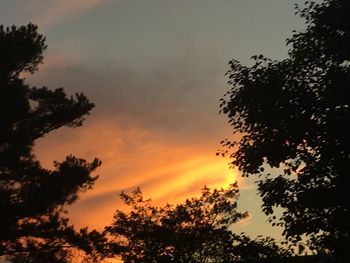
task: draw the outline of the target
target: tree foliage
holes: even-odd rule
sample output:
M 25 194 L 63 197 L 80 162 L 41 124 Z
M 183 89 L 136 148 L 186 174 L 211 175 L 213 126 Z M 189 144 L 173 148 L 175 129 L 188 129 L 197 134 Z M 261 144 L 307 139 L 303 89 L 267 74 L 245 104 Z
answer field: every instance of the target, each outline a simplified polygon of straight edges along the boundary
M 91 188 L 97 177 L 91 174 L 100 164 L 99 160 L 95 158 L 91 163 L 73 156 L 67 156 L 63 162 L 55 162 L 53 170 L 43 168 L 35 156 L 33 150 L 34 142 L 54 130 L 64 126 L 77 127 L 81 125 L 85 117 L 94 106 L 83 94 L 78 94 L 68 97 L 62 88 L 51 90 L 45 87 L 30 87 L 20 75 L 24 73 L 34 73 L 43 59 L 43 52 L 46 48 L 44 37 L 37 33 L 37 27 L 32 24 L 19 27 L 6 27 L 0 26 L 0 117 L 1 121 L 0 128 L 0 256 L 4 256 L 14 262 L 70 262 L 71 250 L 80 249 L 89 254 L 93 254 L 94 241 L 104 239 L 95 231 L 90 232 L 86 229 L 75 230 L 64 216 L 64 207 L 72 203 L 78 198 L 78 194 Z
M 261 55 L 252 57 L 254 63 L 251 67 L 244 66 L 234 59 L 230 63 L 231 69 L 227 72 L 231 89 L 222 100 L 221 109 L 228 116 L 229 122 L 240 135 L 240 139 L 232 141 L 226 140 L 221 144 L 236 150 L 231 152 L 232 164 L 240 169 L 244 176 L 259 174 L 258 190 L 263 200 L 263 210 L 268 215 L 273 215 L 273 207 L 281 207 L 285 210 L 277 224 L 284 226 L 284 235 L 294 242 L 298 241 L 305 234 L 311 241 L 312 249 L 317 249 L 333 255 L 340 262 L 349 262 L 348 251 L 350 240 L 350 202 L 348 191 L 350 181 L 349 172 L 350 143 L 349 139 L 350 65 L 350 2 L 346 0 L 326 0 L 318 3 L 308 1 L 305 7 L 296 11 L 305 20 L 307 27 L 303 32 L 295 32 L 287 42 L 290 48 L 287 58 L 281 61 L 274 61 Z M 269 167 L 279 169 L 265 169 Z
M 229 226 L 247 217 L 247 213 L 238 212 L 236 200 L 238 193 L 237 185 L 233 184 L 227 189 L 213 190 L 203 187 L 201 197 L 188 199 L 182 204 L 174 206 L 168 204 L 162 207 L 153 206 L 149 200 L 144 200 L 140 189 L 136 189 L 131 195 L 121 193 L 121 199 L 130 208 L 129 212 L 116 211 L 113 224 L 105 229 L 114 239 L 110 246 L 111 254 L 115 248 L 120 251 L 124 262 L 199 262 L 228 262 L 281 262 L 282 255 L 288 256 L 287 252 L 277 246 L 272 238 L 261 238 L 253 240 L 243 234 L 238 235 L 231 232 Z

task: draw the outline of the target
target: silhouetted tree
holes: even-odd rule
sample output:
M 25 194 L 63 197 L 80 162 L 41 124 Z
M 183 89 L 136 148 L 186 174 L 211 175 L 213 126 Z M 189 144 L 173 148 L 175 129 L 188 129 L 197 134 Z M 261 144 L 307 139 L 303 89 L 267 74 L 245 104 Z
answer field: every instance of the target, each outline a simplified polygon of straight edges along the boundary
M 45 38 L 37 32 L 37 26 L 30 24 L 26 26 L 6 28 L 0 25 L 0 160 L 0 256 L 5 257 L 15 262 L 70 262 L 71 251 L 75 248 L 91 255 L 95 253 L 94 242 L 102 241 L 103 237 L 96 231 L 89 232 L 86 228 L 76 232 L 62 214 L 64 206 L 71 204 L 77 199 L 79 193 L 91 188 L 97 177 L 90 174 L 100 165 L 100 160 L 94 159 L 91 163 L 73 156 L 69 156 L 62 162 L 55 162 L 55 170 L 44 169 L 35 157 L 33 150 L 34 141 L 50 132 L 63 126 L 76 127 L 81 125 L 84 118 L 94 106 L 83 94 L 67 97 L 63 89 L 50 90 L 45 87 L 40 88 L 28 86 L 20 73 L 32 73 L 36 71 L 43 58 L 42 52 L 46 49 Z
M 349 162 L 350 154 L 349 118 L 350 86 L 350 0 L 326 0 L 318 3 L 308 2 L 304 8 L 296 10 L 306 21 L 307 28 L 301 32 L 295 32 L 287 42 L 290 48 L 287 58 L 281 61 L 274 61 L 261 55 L 253 57 L 254 64 L 249 67 L 244 66 L 234 59 L 230 63 L 231 69 L 227 72 L 232 88 L 222 100 L 221 111 L 228 115 L 229 122 L 241 138 L 234 141 L 226 140 L 221 143 L 235 150 L 231 154 L 232 164 L 240 169 L 244 176 L 259 174 L 258 190 L 263 200 L 263 211 L 276 223 L 284 226 L 284 235 L 295 243 L 305 234 L 311 241 L 311 247 L 333 255 L 336 262 L 349 262 L 350 234 Z M 273 219 L 273 207 L 282 207 L 284 211 L 279 221 Z M 280 169 L 265 169 L 270 167 Z
M 237 212 L 236 198 L 238 194 L 237 184 L 233 184 L 226 190 L 222 189 L 210 191 L 207 187 L 203 187 L 201 197 L 188 199 L 182 204 L 174 206 L 168 204 L 162 207 L 153 206 L 149 200 L 144 200 L 140 189 L 136 189 L 131 195 L 121 193 L 121 198 L 130 209 L 128 213 L 116 210 L 113 224 L 105 229 L 115 239 L 111 244 L 111 254 L 113 254 L 113 244 L 120 251 L 124 262 L 182 262 L 186 263 L 205 262 L 227 263 L 232 262 L 284 262 L 279 260 L 289 255 L 286 251 L 278 247 L 272 238 L 260 238 L 256 240 L 252 240 L 243 234 L 234 234 L 228 229 L 232 224 L 247 217 L 247 213 Z

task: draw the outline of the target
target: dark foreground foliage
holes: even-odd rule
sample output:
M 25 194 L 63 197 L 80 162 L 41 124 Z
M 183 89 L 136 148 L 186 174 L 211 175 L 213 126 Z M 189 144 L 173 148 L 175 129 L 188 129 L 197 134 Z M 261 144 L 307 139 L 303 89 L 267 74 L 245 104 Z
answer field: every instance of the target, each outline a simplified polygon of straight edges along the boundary
M 284 227 L 284 234 L 290 241 L 297 243 L 302 236 L 307 236 L 310 242 L 311 249 L 331 256 L 335 262 L 350 262 L 350 203 L 349 192 L 350 178 L 349 174 L 350 142 L 349 130 L 350 96 L 350 0 L 327 0 L 317 3 L 309 2 L 304 9 L 298 10 L 299 15 L 306 20 L 307 29 L 302 32 L 295 32 L 287 42 L 290 48 L 288 58 L 281 61 L 274 61 L 261 55 L 253 57 L 254 64 L 250 67 L 243 66 L 236 59 L 230 62 L 231 68 L 228 72 L 231 89 L 222 101 L 221 108 L 223 113 L 227 114 L 230 123 L 241 136 L 237 141 L 223 140 L 223 145 L 239 150 L 231 153 L 232 165 L 239 167 L 244 176 L 259 174 L 258 188 L 263 201 L 263 209 L 266 214 L 271 216 L 271 221 Z M 284 212 L 279 220 L 273 220 L 273 207 L 282 207 Z M 279 169 L 272 170 L 268 167 Z
M 129 208 L 129 212 L 116 211 L 113 224 L 105 229 L 113 238 L 110 248 L 113 255 L 114 244 L 118 252 L 122 250 L 121 254 L 124 262 L 173 262 L 194 263 L 205 262 L 226 263 L 235 262 L 239 263 L 280 262 L 289 257 L 289 253 L 277 245 L 272 238 L 260 238 L 253 240 L 243 234 L 235 234 L 230 231 L 229 226 L 247 217 L 247 213 L 238 212 L 236 200 L 238 193 L 237 185 L 233 184 L 227 189 L 213 190 L 203 187 L 201 197 L 188 199 L 182 204 L 174 206 L 168 204 L 162 207 L 153 206 L 149 200 L 144 200 L 140 189 L 136 189 L 131 195 L 121 193 L 121 198 Z
M 43 58 L 43 52 L 46 48 L 44 36 L 38 34 L 36 25 L 30 24 L 26 26 L 7 28 L 0 26 L 0 170 L 0 255 L 14 262 L 70 262 L 74 251 L 83 251 L 87 254 L 93 256 L 96 247 L 94 242 L 102 241 L 103 237 L 96 231 L 89 232 L 87 229 L 75 230 L 64 216 L 63 211 L 65 206 L 71 204 L 78 198 L 78 194 L 91 188 L 97 177 L 90 174 L 100 165 L 100 160 L 94 159 L 91 163 L 73 156 L 69 156 L 62 162 L 55 162 L 55 168 L 51 170 L 43 168 L 35 157 L 33 150 L 35 140 L 41 138 L 50 132 L 64 126 L 77 127 L 81 125 L 85 117 L 94 106 L 83 94 L 78 94 L 68 97 L 62 88 L 53 90 L 43 87 L 30 87 L 25 81 L 21 74 L 26 73 L 34 73 Z

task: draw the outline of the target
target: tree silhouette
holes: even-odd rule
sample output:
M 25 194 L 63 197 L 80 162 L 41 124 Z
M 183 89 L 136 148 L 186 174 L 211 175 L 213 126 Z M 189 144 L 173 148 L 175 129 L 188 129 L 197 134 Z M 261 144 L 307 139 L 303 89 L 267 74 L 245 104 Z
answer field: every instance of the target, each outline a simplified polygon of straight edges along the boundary
M 260 238 L 253 240 L 243 234 L 234 234 L 228 229 L 232 224 L 247 217 L 247 213 L 238 213 L 236 200 L 238 193 L 237 184 L 233 184 L 227 189 L 213 190 L 203 187 L 201 197 L 188 199 L 182 204 L 174 206 L 168 204 L 162 207 L 153 206 L 149 200 L 144 200 L 140 189 L 136 189 L 131 195 L 121 193 L 121 199 L 131 209 L 128 213 L 117 210 L 115 214 L 113 224 L 105 229 L 115 239 L 110 245 L 110 253 L 114 254 L 114 248 L 121 255 L 124 262 L 193 262 L 214 262 L 218 263 L 223 262 L 227 263 L 232 262 L 286 262 L 281 260 L 286 258 L 289 254 L 277 246 L 272 238 Z
M 55 162 L 55 170 L 49 170 L 42 167 L 33 152 L 34 141 L 50 132 L 63 126 L 76 127 L 81 125 L 85 117 L 94 106 L 82 93 L 68 98 L 62 88 L 53 90 L 47 88 L 30 87 L 20 75 L 25 72 L 34 73 L 43 59 L 42 53 L 46 49 L 45 38 L 37 32 L 37 27 L 31 23 L 26 26 L 0 27 L 0 117 L 1 121 L 0 126 L 0 256 L 5 257 L 13 262 L 70 262 L 71 252 L 75 249 L 84 251 L 91 256 L 95 250 L 93 243 L 104 239 L 95 231 L 90 232 L 86 229 L 75 231 L 63 214 L 65 206 L 73 203 L 78 197 L 79 193 L 91 188 L 97 177 L 90 174 L 100 165 L 100 160 L 94 159 L 91 163 L 73 156 L 69 156 L 62 162 Z
M 244 66 L 234 59 L 230 63 L 231 69 L 227 72 L 232 88 L 222 100 L 221 109 L 229 118 L 229 122 L 240 135 L 238 141 L 223 140 L 223 145 L 235 150 L 231 152 L 232 164 L 240 169 L 244 176 L 259 174 L 258 189 L 263 201 L 263 211 L 271 217 L 271 221 L 284 226 L 284 235 L 292 241 L 297 242 L 303 236 L 308 236 L 311 248 L 332 255 L 336 262 L 350 262 L 348 250 L 350 242 L 350 202 L 348 191 L 350 181 L 349 170 L 350 143 L 349 139 L 350 65 L 350 0 L 328 0 L 317 3 L 308 1 L 303 9 L 297 9 L 297 13 L 306 20 L 307 28 L 302 32 L 295 32 L 287 42 L 290 48 L 287 58 L 281 61 L 274 61 L 261 55 L 252 57 L 254 62 L 251 67 Z M 282 207 L 284 212 L 277 223 L 273 216 L 273 207 Z

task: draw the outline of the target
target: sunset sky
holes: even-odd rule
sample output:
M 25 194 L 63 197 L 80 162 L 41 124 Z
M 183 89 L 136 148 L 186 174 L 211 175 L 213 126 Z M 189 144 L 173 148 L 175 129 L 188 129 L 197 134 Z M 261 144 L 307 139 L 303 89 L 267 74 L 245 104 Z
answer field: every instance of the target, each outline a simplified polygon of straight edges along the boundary
M 71 154 L 90 160 L 98 156 L 104 164 L 96 171 L 100 176 L 93 189 L 81 196 L 80 200 L 69 209 L 69 215 L 75 225 L 101 229 L 110 223 L 115 209 L 121 208 L 118 195 L 121 190 L 129 191 L 140 186 L 146 196 L 160 204 L 180 202 L 187 197 L 198 195 L 202 186 L 222 187 L 238 179 L 241 194 L 238 204 L 241 211 L 250 211 L 250 217 L 234 227 L 235 231 L 248 233 L 253 236 L 261 234 L 279 237 L 280 231 L 267 225 L 265 216 L 260 212 L 261 202 L 252 183 L 254 178 L 242 180 L 237 170 L 229 169 L 228 160 L 215 155 L 222 139 L 231 137 L 232 131 L 224 115 L 219 115 L 219 100 L 229 88 L 225 74 L 228 69 L 228 61 L 233 58 L 249 65 L 251 55 L 263 54 L 274 59 L 283 59 L 287 53 L 285 39 L 291 35 L 293 29 L 301 29 L 303 25 L 301 20 L 294 15 L 294 4 L 304 1 L 275 0 L 71 0 L 1 0 L 0 5 L 0 25 L 21 25 L 33 22 L 39 26 L 39 31 L 47 37 L 48 48 L 45 54 L 44 63 L 35 75 L 26 77 L 31 85 L 53 88 L 64 87 L 67 93 L 82 92 L 97 105 L 82 127 L 75 129 L 61 129 L 36 142 L 35 153 L 45 167 L 52 167 L 52 160 L 62 160 L 66 155 Z

